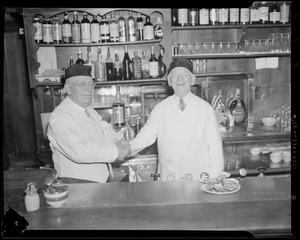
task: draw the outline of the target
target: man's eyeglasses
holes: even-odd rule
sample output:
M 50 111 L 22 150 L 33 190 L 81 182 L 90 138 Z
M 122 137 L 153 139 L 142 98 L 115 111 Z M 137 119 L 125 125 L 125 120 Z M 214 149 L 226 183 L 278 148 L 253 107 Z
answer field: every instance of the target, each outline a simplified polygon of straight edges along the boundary
M 96 84 L 95 82 L 91 82 L 87 83 L 82 82 L 77 84 L 73 83 L 69 83 L 67 84 L 78 86 L 82 89 L 88 88 L 86 87 L 88 86 L 92 88 L 93 88 L 97 85 Z

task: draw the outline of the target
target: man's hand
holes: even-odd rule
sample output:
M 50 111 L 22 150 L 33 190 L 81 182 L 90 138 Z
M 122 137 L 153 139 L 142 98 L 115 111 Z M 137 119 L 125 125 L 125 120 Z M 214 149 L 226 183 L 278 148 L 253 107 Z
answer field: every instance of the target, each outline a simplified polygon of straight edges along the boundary
M 118 149 L 118 155 L 117 160 L 123 160 L 128 157 L 131 153 L 131 149 L 128 141 L 122 140 L 120 141 L 119 141 L 115 143 Z

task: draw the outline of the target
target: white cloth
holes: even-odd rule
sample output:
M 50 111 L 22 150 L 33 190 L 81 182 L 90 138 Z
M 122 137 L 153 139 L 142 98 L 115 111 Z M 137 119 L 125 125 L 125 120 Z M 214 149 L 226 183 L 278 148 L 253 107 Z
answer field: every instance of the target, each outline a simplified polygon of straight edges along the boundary
M 102 121 L 102 117 L 92 108 L 89 109 L 89 113 L 93 119 L 102 131 L 96 130 L 92 123 L 92 120 L 84 113 L 85 109 L 76 104 L 67 96 L 53 111 L 49 120 L 49 124 L 47 134 L 52 152 L 52 156 L 54 163 L 54 168 L 56 169 L 58 177 L 67 177 L 90 180 L 100 182 L 106 182 L 109 175 L 107 164 L 115 161 L 118 155 L 118 151 L 115 142 L 121 139 L 123 134 L 119 133 L 116 133 L 106 121 Z
M 136 137 L 130 143 L 133 154 L 140 151 L 146 147 L 154 143 L 157 138 L 158 146 L 158 158 L 159 164 L 158 169 L 160 173 L 161 180 L 165 180 L 168 173 L 176 174 L 176 179 L 184 178 L 185 174 L 190 173 L 193 175 L 193 179 L 200 179 L 201 172 L 207 172 L 211 177 L 215 177 L 224 170 L 224 162 L 222 146 L 222 139 L 219 130 L 214 110 L 210 104 L 190 92 L 184 99 L 186 106 L 185 110 L 181 111 L 178 105 L 179 98 L 174 94 L 156 105 L 152 111 L 147 122 Z

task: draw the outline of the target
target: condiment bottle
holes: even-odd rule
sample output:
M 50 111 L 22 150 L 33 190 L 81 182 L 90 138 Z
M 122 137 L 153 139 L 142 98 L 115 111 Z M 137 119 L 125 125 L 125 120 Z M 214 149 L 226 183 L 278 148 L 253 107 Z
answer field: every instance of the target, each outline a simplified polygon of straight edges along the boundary
M 38 193 L 37 192 L 37 187 L 35 182 L 31 182 L 27 184 L 27 188 L 25 190 L 26 193 L 25 198 L 25 206 L 27 211 L 30 212 L 38 210 L 40 207 L 40 198 Z

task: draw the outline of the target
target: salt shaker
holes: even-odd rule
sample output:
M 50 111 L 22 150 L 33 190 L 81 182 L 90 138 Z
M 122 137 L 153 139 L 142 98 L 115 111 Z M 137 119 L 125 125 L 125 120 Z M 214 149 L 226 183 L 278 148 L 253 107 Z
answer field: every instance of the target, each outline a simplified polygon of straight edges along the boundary
M 40 198 L 38 193 L 37 192 L 37 187 L 35 182 L 31 182 L 27 184 L 27 188 L 25 190 L 26 193 L 25 198 L 25 206 L 27 211 L 30 212 L 38 210 L 40 207 Z

